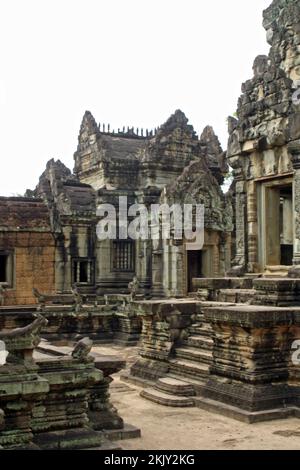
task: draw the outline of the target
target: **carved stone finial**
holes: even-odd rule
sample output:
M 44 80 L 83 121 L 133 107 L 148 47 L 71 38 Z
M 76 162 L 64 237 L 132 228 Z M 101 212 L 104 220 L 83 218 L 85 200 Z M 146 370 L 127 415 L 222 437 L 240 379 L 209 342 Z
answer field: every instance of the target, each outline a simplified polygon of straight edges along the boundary
M 72 352 L 72 357 L 75 359 L 83 361 L 87 361 L 88 359 L 89 354 L 93 345 L 93 341 L 90 338 L 86 337 L 76 343 L 74 348 Z
M 38 313 L 35 320 L 30 324 L 24 327 L 0 333 L 0 340 L 5 342 L 6 348 L 9 353 L 9 358 L 10 362 L 24 363 L 25 361 L 29 362 L 33 362 L 33 352 L 40 342 L 40 336 L 42 328 L 46 326 L 48 322 L 46 318 L 39 314 Z

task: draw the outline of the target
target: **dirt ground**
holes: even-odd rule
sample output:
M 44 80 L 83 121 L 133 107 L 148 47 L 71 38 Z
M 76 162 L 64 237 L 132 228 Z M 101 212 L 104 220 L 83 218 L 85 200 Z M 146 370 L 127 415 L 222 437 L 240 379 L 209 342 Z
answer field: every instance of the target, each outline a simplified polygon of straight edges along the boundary
M 130 383 L 121 382 L 119 374 L 115 374 L 115 379 L 111 386 L 111 400 L 125 421 L 140 428 L 142 432 L 142 437 L 138 439 L 124 440 L 119 443 L 124 450 L 245 450 L 300 450 L 300 420 L 295 418 L 255 424 L 245 424 L 229 418 L 207 412 L 197 408 L 174 408 L 162 406 L 151 402 L 139 396 L 140 388 Z M 116 346 L 99 346 L 94 349 L 100 353 L 126 358 L 129 367 L 137 356 L 138 348 L 124 348 Z

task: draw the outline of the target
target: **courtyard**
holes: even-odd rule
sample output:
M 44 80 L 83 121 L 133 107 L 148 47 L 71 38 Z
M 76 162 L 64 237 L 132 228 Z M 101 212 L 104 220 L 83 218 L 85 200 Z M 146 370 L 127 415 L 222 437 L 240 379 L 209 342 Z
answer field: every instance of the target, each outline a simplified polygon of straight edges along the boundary
M 114 380 L 110 388 L 111 392 L 111 401 L 125 421 L 141 429 L 142 438 L 123 440 L 118 442 L 123 450 L 149 450 L 153 449 L 160 450 L 168 449 L 173 450 L 255 450 L 300 450 L 300 424 L 298 419 L 294 418 L 258 423 L 249 425 L 217 414 L 213 414 L 197 408 L 172 408 L 159 405 L 140 397 L 141 388 L 136 385 L 120 380 L 120 376 L 124 374 L 124 370 L 114 375 Z M 96 346 L 92 349 L 97 353 L 125 357 L 127 361 L 127 368 L 136 358 L 138 351 L 138 347 L 123 348 L 115 345 L 107 345 L 103 346 Z

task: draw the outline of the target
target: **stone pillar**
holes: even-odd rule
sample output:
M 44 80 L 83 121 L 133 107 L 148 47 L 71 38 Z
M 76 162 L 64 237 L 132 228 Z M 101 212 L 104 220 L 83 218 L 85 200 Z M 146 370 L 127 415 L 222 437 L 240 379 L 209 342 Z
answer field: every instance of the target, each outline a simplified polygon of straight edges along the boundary
M 248 183 L 247 198 L 247 213 L 248 235 L 248 272 L 257 272 L 257 257 L 258 253 L 257 238 L 257 206 L 256 199 L 257 201 L 255 183 L 252 181 Z
M 266 265 L 279 266 L 281 261 L 280 244 L 280 214 L 279 210 L 280 204 L 280 196 L 279 191 L 275 188 L 269 187 L 265 187 L 265 219 L 264 223 L 266 228 L 265 232 L 266 236 L 265 248 L 265 259 Z
M 55 288 L 56 292 L 64 292 L 71 289 L 67 289 L 65 279 L 65 267 L 67 260 L 67 256 L 64 244 L 64 237 L 56 234 L 55 239 L 56 243 L 55 252 Z
M 162 239 L 158 240 L 153 240 L 152 255 L 152 296 L 159 298 L 164 297 L 163 280 L 163 258 Z
M 187 282 L 188 284 L 187 278 L 188 274 L 187 272 L 188 268 L 186 260 L 187 254 L 186 248 L 182 241 L 183 240 L 173 240 L 173 244 L 177 247 L 176 256 L 176 274 L 175 272 L 176 280 L 176 286 L 175 295 L 179 297 L 181 296 L 183 297 L 187 295 Z
M 285 244 L 289 245 L 293 244 L 293 237 L 294 239 L 293 232 L 293 203 L 292 199 L 287 199 L 286 197 L 283 201 L 283 244 Z
M 233 267 L 229 273 L 231 276 L 238 275 L 236 276 L 243 275 L 246 269 L 246 262 L 247 264 L 246 255 L 246 205 L 245 182 L 242 180 L 238 180 L 236 184 L 236 255 L 233 263 Z
M 137 261 L 136 265 L 137 269 L 136 273 L 139 285 L 139 292 L 146 294 L 148 293 L 151 285 L 151 250 L 149 246 L 149 240 L 138 240 L 136 243 L 137 246 L 136 251 Z
M 295 173 L 294 172 L 293 187 L 293 192 L 294 230 L 294 247 L 293 264 L 293 268 L 289 272 L 289 276 L 292 277 L 300 278 L 300 140 L 292 142 L 288 145 L 288 149 L 292 156 L 292 162 Z

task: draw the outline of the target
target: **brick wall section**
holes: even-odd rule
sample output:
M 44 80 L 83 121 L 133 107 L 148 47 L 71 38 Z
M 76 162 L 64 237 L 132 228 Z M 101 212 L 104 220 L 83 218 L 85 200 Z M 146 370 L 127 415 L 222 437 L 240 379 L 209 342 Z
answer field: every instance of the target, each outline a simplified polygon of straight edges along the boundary
M 23 198 L 0 198 L 0 250 L 9 250 L 13 252 L 14 260 L 14 285 L 12 289 L 7 289 L 5 296 L 5 305 L 22 305 L 35 304 L 36 301 L 32 293 L 32 288 L 35 287 L 41 292 L 50 293 L 55 291 L 55 243 L 54 238 L 51 232 L 48 211 L 45 205 L 40 201 L 34 201 Z

